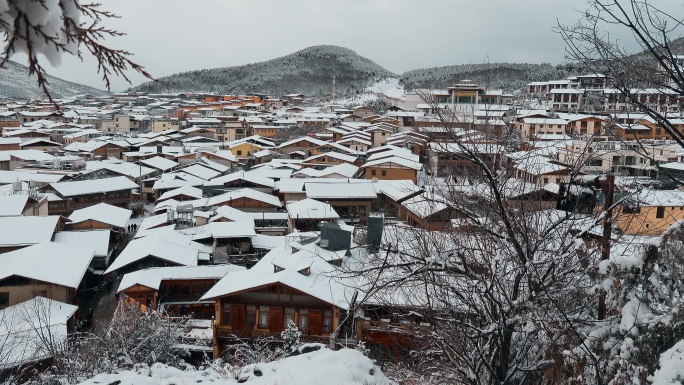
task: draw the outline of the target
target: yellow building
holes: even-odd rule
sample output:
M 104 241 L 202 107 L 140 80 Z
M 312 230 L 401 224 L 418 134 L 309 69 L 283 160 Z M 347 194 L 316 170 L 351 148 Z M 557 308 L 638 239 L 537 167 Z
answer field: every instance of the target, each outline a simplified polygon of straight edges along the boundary
M 230 146 L 230 150 L 233 154 L 235 156 L 239 158 L 245 158 L 263 149 L 263 147 L 259 145 L 249 142 L 243 142 L 238 144 Z
M 156 133 L 165 131 L 170 130 L 174 130 L 178 131 L 180 128 L 180 123 L 178 119 L 161 119 L 157 120 L 153 120 L 152 125 L 152 132 Z
M 620 211 L 616 218 L 614 225 L 626 234 L 635 235 L 660 235 L 676 222 L 684 219 L 684 191 L 676 190 L 643 190 L 629 199 L 626 204 L 621 207 Z
M 386 180 L 411 180 L 415 183 L 417 183 L 418 173 L 422 168 L 422 164 L 418 162 L 395 156 L 369 161 L 361 167 L 365 169 L 365 179 L 371 179 L 376 178 Z

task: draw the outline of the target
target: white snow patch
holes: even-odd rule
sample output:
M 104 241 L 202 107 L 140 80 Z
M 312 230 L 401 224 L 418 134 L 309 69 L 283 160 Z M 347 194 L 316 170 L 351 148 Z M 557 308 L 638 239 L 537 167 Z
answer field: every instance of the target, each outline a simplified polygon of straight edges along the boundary
M 649 379 L 653 385 L 660 385 L 681 384 L 684 379 L 684 340 L 680 340 L 671 348 L 660 355 L 660 369 L 657 369 L 652 376 L 649 376 Z
M 355 349 L 344 349 L 337 351 L 324 348 L 320 350 L 287 358 L 277 361 L 246 366 L 240 372 L 240 377 L 246 380 L 245 384 L 254 385 L 304 385 L 325 384 L 362 385 L 366 384 L 389 385 L 393 384 L 371 360 Z M 189 370 L 185 371 L 160 364 L 155 364 L 149 367 L 145 366 L 139 366 L 134 369 L 115 374 L 100 374 L 80 384 L 85 385 L 96 385 L 109 384 L 120 381 L 119 385 L 155 385 L 211 383 L 215 385 L 229 385 L 238 384 L 237 380 L 226 378 L 212 369 L 200 370 Z

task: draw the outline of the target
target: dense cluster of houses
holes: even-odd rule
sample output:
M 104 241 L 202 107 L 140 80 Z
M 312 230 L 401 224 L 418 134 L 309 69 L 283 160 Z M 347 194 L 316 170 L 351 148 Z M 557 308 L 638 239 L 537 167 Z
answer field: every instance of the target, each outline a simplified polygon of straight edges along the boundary
M 276 336 L 292 321 L 309 341 L 364 340 L 377 356 L 400 356 L 411 344 L 398 337 L 401 327 L 385 303 L 368 298 L 361 304 L 355 303 L 362 285 L 335 272 L 362 263 L 381 242 L 386 221 L 424 231 L 458 231 L 460 214 L 450 204 L 443 185 L 449 185 L 476 200 L 484 196 L 474 183 L 483 164 L 509 173 L 507 199 L 541 201 L 540 209 L 555 209 L 566 191 L 594 196 L 596 191 L 583 185 L 567 186 L 575 180 L 592 181 L 598 174 L 617 174 L 622 194 L 631 194 L 615 225 L 625 234 L 658 235 L 684 216 L 684 191 L 658 189 L 684 173 L 684 150 L 656 122 L 639 112 L 582 112 L 577 86 L 609 95 L 604 76 L 580 76 L 564 82 L 530 83 L 527 94 L 547 100 L 547 108 L 515 108 L 510 95 L 465 81 L 447 89 L 428 92 L 435 98 L 408 107 L 400 103 L 379 113 L 369 108 L 313 103 L 297 93 L 278 99 L 262 95 L 144 94 L 116 94 L 105 97 L 82 96 L 53 104 L 36 101 L 4 103 L 0 107 L 0 278 L 0 311 L 8 317 L 27 305 L 58 309 L 48 323 L 65 336 L 90 316 L 104 290 L 146 308 L 205 321 L 205 332 L 194 348 L 218 356 L 236 339 Z M 31 344 L 24 354 L 16 354 L 6 368 L 49 356 Z M 512 132 L 520 139 L 514 147 L 501 139 Z M 671 123 L 684 131 L 684 118 L 672 116 Z M 440 120 L 445 111 L 455 112 L 460 119 Z M 9 326 L 0 325 L 0 333 L 14 334 Z M 409 305 L 398 302 L 392 308 Z

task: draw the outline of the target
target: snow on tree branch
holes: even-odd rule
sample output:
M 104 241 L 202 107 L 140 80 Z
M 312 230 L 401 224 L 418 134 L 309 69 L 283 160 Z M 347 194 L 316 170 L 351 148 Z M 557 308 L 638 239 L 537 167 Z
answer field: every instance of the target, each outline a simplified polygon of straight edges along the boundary
M 141 66 L 130 59 L 131 52 L 107 47 L 104 42 L 107 38 L 122 36 L 124 33 L 102 26 L 102 21 L 119 17 L 114 14 L 101 8 L 101 4 L 95 3 L 81 4 L 80 0 L 0 0 L 0 29 L 4 35 L 5 43 L 0 61 L 0 67 L 4 67 L 12 56 L 17 53 L 24 53 L 28 55 L 29 75 L 35 75 L 38 83 L 47 97 L 52 101 L 46 72 L 41 55 L 53 66 L 60 66 L 62 55 L 67 54 L 76 56 L 82 60 L 84 51 L 95 57 L 98 63 L 98 70 L 107 88 L 110 88 L 112 76 L 120 76 L 131 83 L 126 71 L 133 70 L 152 80 L 152 76 Z

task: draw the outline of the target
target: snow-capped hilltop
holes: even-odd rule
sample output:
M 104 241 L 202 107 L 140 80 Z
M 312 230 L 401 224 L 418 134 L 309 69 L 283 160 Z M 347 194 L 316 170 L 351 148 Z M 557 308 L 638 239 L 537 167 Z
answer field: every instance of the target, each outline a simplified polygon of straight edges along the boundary
M 362 90 L 380 80 L 397 76 L 379 65 L 349 49 L 330 45 L 322 45 L 310 47 L 286 56 L 262 62 L 232 67 L 206 69 L 180 73 L 160 78 L 158 82 L 147 82 L 132 89 L 136 91 L 151 92 L 214 92 L 227 94 L 262 93 L 279 96 L 292 93 L 303 93 L 310 97 L 331 94 L 334 74 L 336 94 L 340 97 L 348 96 Z
M 19 98 L 23 99 L 38 96 L 42 97 L 44 94 L 42 90 L 38 85 L 35 77 L 29 75 L 27 67 L 18 63 L 12 61 L 8 61 L 3 68 L 0 68 L 0 97 L 15 98 Z M 67 97 L 82 94 L 89 94 L 97 96 L 107 95 L 107 92 L 96 88 L 68 81 L 52 76 L 48 75 L 49 88 L 53 97 Z

